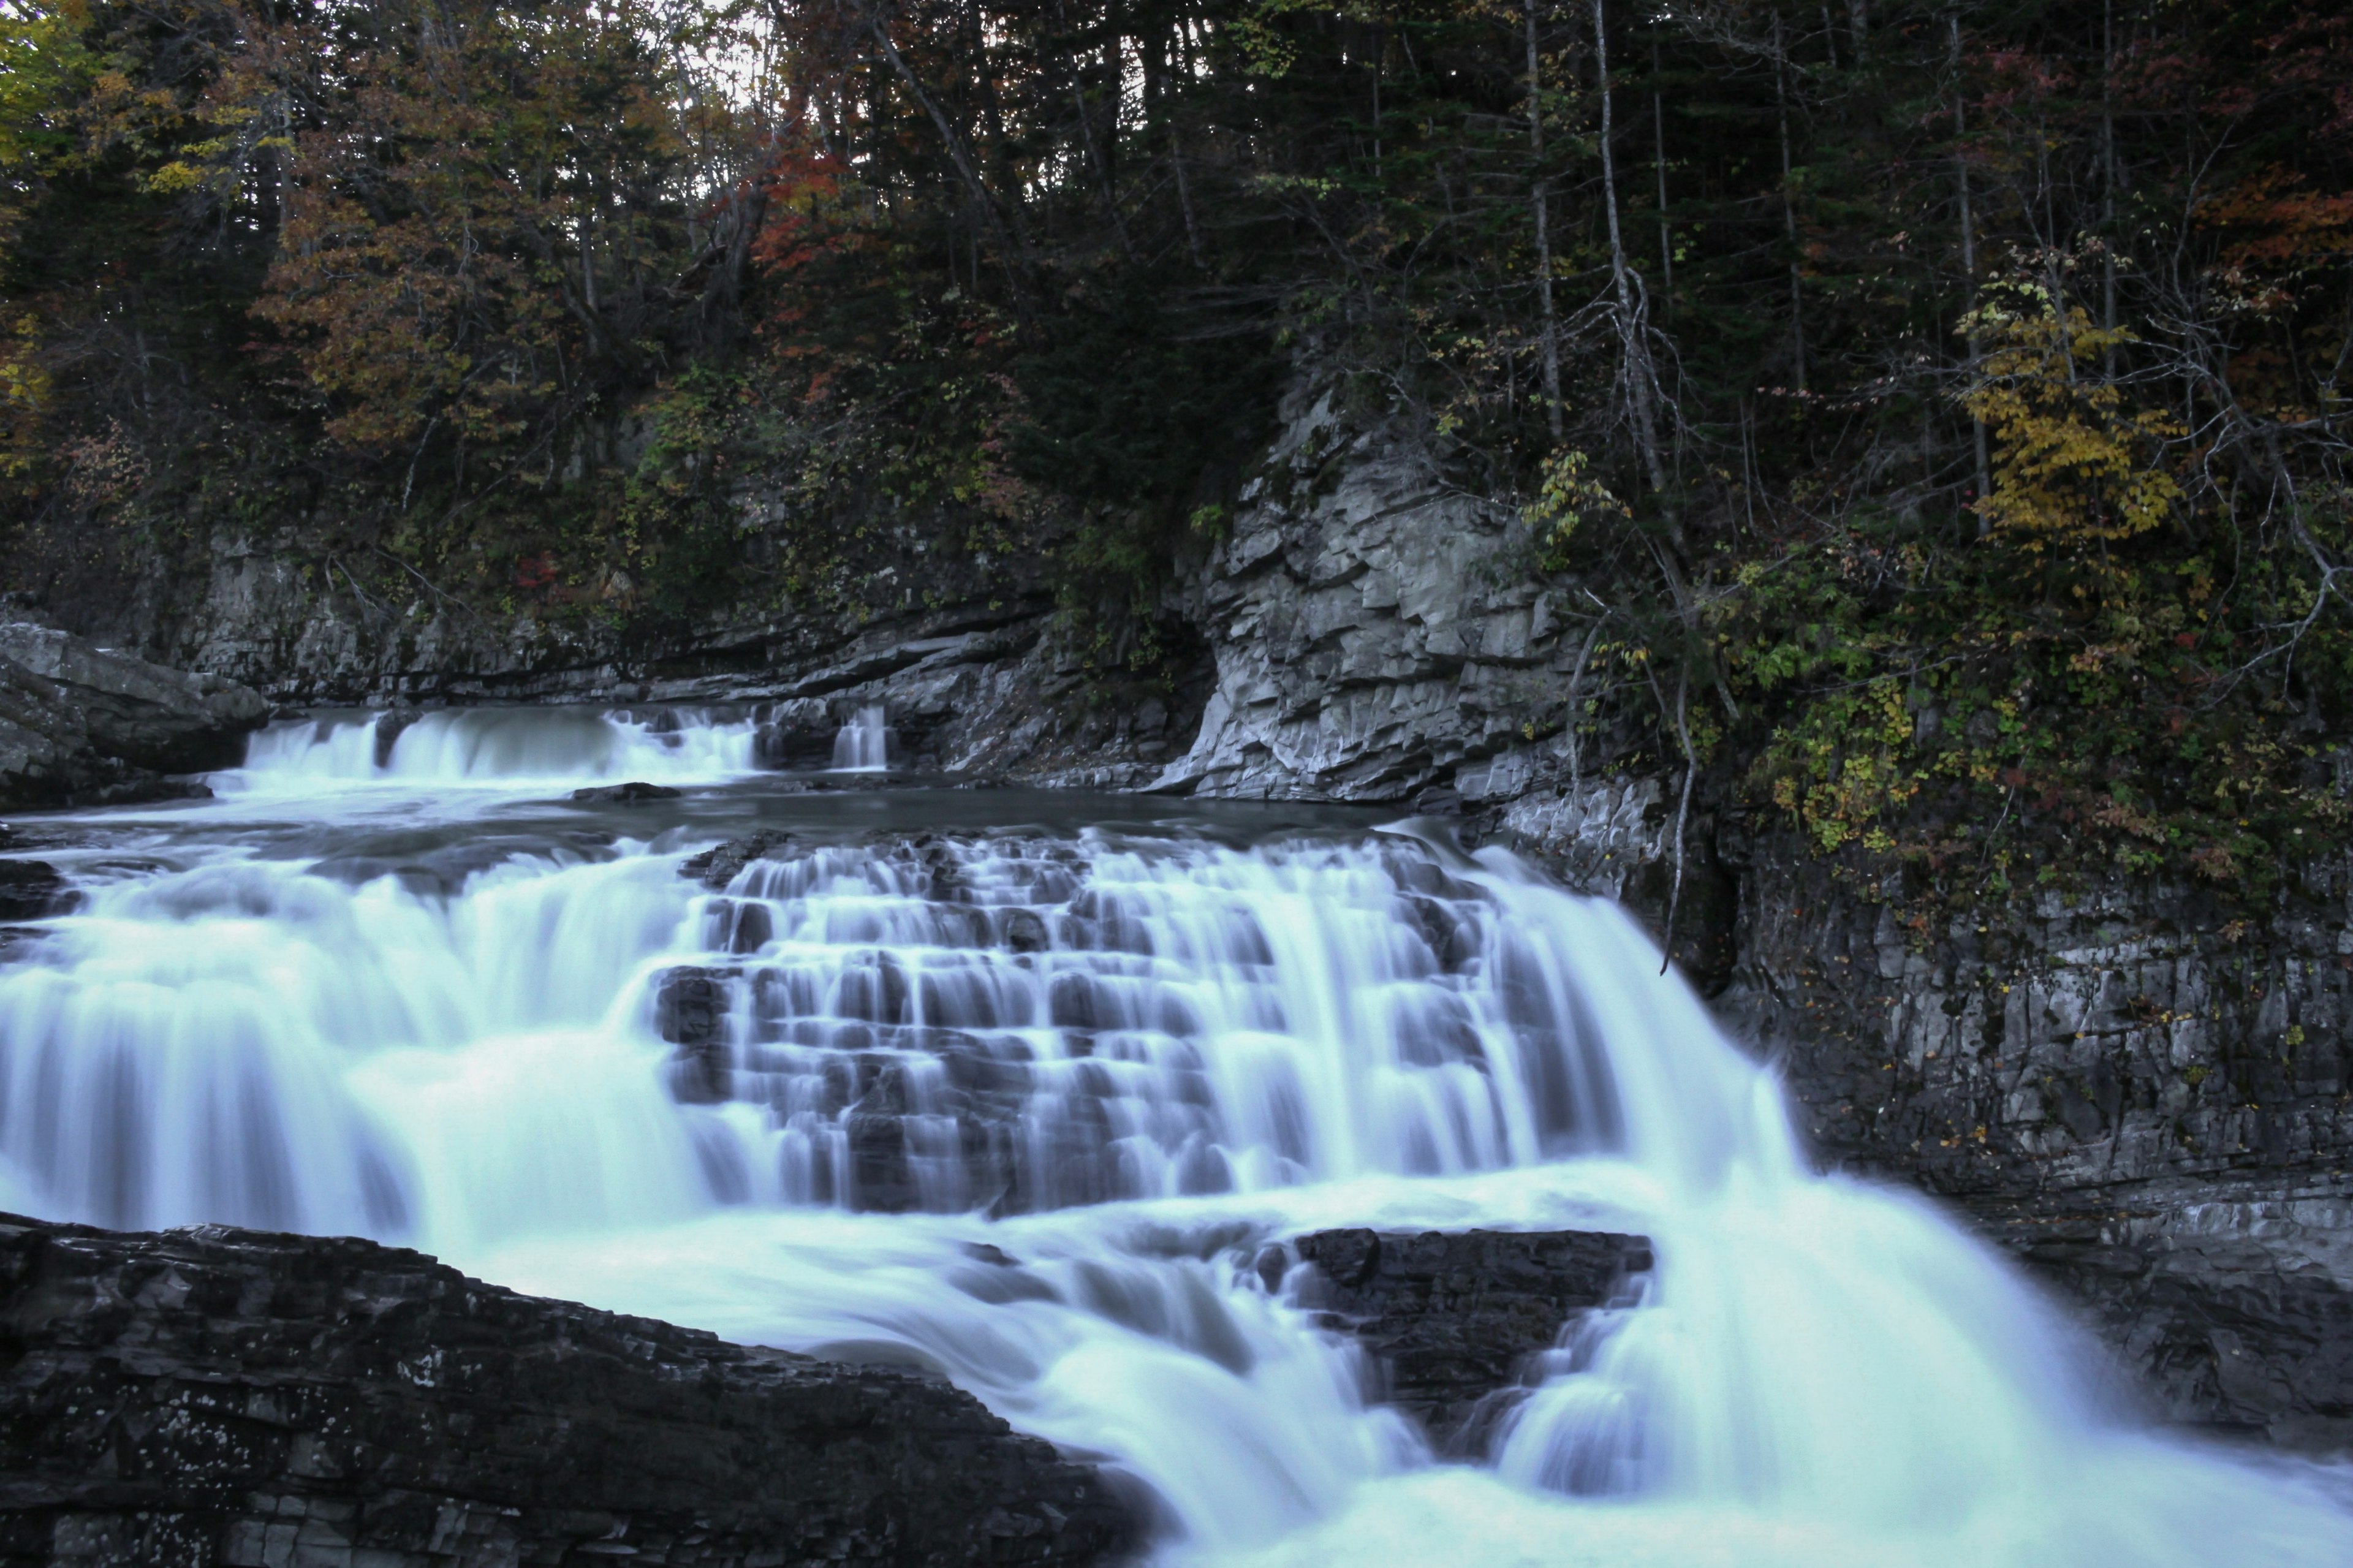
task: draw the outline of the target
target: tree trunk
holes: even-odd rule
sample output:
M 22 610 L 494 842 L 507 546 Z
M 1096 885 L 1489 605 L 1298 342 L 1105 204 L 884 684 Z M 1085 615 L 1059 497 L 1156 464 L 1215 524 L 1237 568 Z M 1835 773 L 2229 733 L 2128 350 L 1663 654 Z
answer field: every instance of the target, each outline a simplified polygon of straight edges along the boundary
M 1975 319 L 1977 305 L 1977 276 L 1973 219 L 1966 150 L 1960 140 L 1966 135 L 1965 96 L 1959 76 L 1961 56 L 1957 16 L 1949 18 L 1950 59 L 1955 77 L 1955 151 L 1968 326 L 1967 340 L 1969 375 L 1974 379 L 1980 361 L 1980 344 Z M 1990 493 L 1989 438 L 1982 420 L 1971 415 L 1976 478 L 1976 500 L 1981 501 Z M 1981 515 L 1979 521 L 1980 535 L 1988 526 Z
M 1663 99 L 1658 84 L 1662 75 L 1658 45 L 1654 37 L 1651 46 L 1653 80 L 1652 101 L 1654 126 L 1654 158 L 1657 184 L 1658 220 L 1662 268 L 1662 317 L 1671 317 L 1673 301 L 1673 252 L 1668 210 L 1667 155 L 1664 136 Z
M 1793 167 L 1786 82 L 1786 55 L 1783 25 L 1778 12 L 1775 13 L 1773 26 L 1774 70 L 1786 237 L 1792 252 L 1788 268 L 1795 386 L 1801 395 L 1807 390 L 1808 376 L 1806 345 L 1802 319 L 1801 266 L 1797 253 L 1799 242 L 1794 205 Z
M 1663 497 L 1668 487 L 1656 436 L 1653 376 L 1634 282 L 1623 246 L 1614 174 L 1613 97 L 1609 79 L 1605 0 L 1591 0 L 1600 113 L 1599 151 L 1623 374 L 1635 441 L 1653 493 Z
M 1531 148 L 1534 164 L 1533 193 L 1542 337 L 1542 359 L 1548 430 L 1556 445 L 1563 435 L 1556 321 L 1553 285 L 1553 264 L 1550 240 L 1547 183 L 1543 165 L 1544 149 L 1536 0 L 1524 0 Z
M 2116 230 L 2115 127 L 2113 105 L 2113 0 L 2103 0 L 2103 33 L 2101 151 L 2103 179 L 2103 226 L 2102 256 L 2104 327 L 2113 334 L 2118 325 L 2117 273 L 2116 256 Z M 2112 342 L 2105 353 L 2105 376 L 2112 383 L 2116 375 L 2116 350 Z
M 1028 247 L 1011 228 L 992 194 L 979 177 L 959 133 L 899 51 L 882 17 L 870 11 L 865 18 L 887 61 L 935 126 L 955 167 L 998 245 L 1000 267 L 1005 273 L 1018 312 L 1028 314 L 1029 292 L 1023 279 L 1029 268 Z

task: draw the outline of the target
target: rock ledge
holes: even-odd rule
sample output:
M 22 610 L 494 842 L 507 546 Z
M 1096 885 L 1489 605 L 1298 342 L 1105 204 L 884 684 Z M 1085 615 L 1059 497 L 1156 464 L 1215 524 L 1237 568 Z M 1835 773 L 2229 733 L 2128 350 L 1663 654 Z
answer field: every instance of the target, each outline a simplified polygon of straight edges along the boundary
M 422 1255 L 357 1240 L 289 1237 L 218 1228 L 129 1235 L 0 1215 L 0 1564 L 193 1568 L 515 1568 L 522 1564 L 790 1565 L 1084 1564 L 1103 1562 L 1132 1546 L 1134 1526 L 1099 1474 L 1010 1429 L 967 1394 L 923 1374 L 729 1345 L 706 1333 L 514 1293 L 473 1280 Z
M 1326 1327 L 1353 1336 L 1375 1360 L 1379 1382 L 1369 1393 L 1416 1418 L 1440 1453 L 1473 1458 L 1483 1452 L 1499 1401 L 1523 1386 L 1537 1356 L 1554 1346 L 1575 1318 L 1628 1299 L 1630 1279 L 1652 1268 L 1651 1244 L 1641 1237 L 1597 1232 L 1383 1233 L 1359 1228 L 1313 1233 L 1292 1242 L 1289 1251 L 1312 1269 L 1293 1280 L 1301 1305 L 1322 1310 Z

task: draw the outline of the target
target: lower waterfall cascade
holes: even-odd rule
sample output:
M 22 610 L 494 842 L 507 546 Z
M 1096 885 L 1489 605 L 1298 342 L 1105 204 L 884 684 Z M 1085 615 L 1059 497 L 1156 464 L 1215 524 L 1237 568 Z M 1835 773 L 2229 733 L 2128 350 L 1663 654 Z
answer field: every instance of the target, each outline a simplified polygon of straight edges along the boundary
M 1127 1478 L 1168 1564 L 1985 1565 L 1989 1568 L 2353 1564 L 2353 1468 L 2202 1444 L 2144 1428 L 2097 1349 L 1991 1252 L 1922 1197 L 1811 1170 L 1773 1072 L 1728 1041 L 1641 929 L 1611 904 L 1566 893 L 1499 849 L 1469 857 L 1372 818 L 1002 791 L 767 792 L 751 722 L 720 713 L 432 711 L 395 730 L 359 716 L 273 725 L 210 800 L 49 817 L 80 904 L 17 937 L 0 966 L 0 1209 L 134 1229 L 212 1222 L 399 1241 L 500 1284 L 710 1330 L 733 1341 L 936 1369 L 1015 1424 Z M 1440 1458 L 1404 1417 L 1368 1401 L 1360 1353 L 1326 1332 L 1268 1250 L 1312 1229 L 1613 1229 L 1651 1237 L 1654 1268 L 1565 1331 L 1476 1463 Z M 845 724 L 835 767 L 879 771 L 889 760 L 884 713 Z M 678 802 L 573 804 L 556 786 L 627 779 L 681 788 Z M 755 827 L 768 835 L 737 870 L 699 856 Z

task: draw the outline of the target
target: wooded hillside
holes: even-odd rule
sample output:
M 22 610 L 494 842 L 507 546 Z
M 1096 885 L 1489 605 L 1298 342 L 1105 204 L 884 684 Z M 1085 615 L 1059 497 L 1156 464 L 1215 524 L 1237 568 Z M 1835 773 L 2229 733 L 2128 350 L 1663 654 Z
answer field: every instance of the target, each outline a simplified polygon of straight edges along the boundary
M 2353 330 L 2353 16 L 2317 0 L 1927 5 L 1310 4 L 1303 0 L 828 0 L 267 4 L 259 0 L 6 0 L 0 20 L 0 479 L 11 584 L 67 606 L 203 547 L 213 528 L 302 525 L 324 580 L 360 598 L 653 619 L 724 602 L 856 603 L 860 531 L 917 529 L 936 550 L 1044 563 L 1075 647 L 1132 675 L 1167 658 L 1160 591 L 1229 513 L 1286 375 L 1329 376 L 1360 423 L 1428 436 L 1452 481 L 1528 517 L 1527 573 L 1555 576 L 1587 650 L 1557 723 L 1630 728 L 1666 767 L 1724 770 L 1820 844 L 1969 859 L 1997 884 L 2083 852 L 2245 888 L 2308 834 L 2340 838 L 2349 691 L 2346 373 Z

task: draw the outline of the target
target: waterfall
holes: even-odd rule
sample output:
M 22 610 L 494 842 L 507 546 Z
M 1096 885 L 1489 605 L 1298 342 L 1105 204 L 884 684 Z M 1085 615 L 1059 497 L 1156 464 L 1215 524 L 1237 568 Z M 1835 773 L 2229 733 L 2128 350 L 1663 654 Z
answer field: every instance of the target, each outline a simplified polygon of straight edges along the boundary
M 448 784 L 581 784 L 603 781 L 702 782 L 753 770 L 759 722 L 752 716 L 700 709 L 660 708 L 639 710 L 551 707 L 529 710 L 456 709 L 423 712 L 340 710 L 273 724 L 252 738 L 245 768 L 219 777 L 232 789 L 292 793 L 339 784 L 382 782 Z
M 831 766 L 839 772 L 879 772 L 887 769 L 892 739 L 885 707 L 880 703 L 860 706 L 837 733 Z
M 0 1196 L 49 1216 L 137 1226 L 213 1221 L 375 1236 L 423 1247 L 502 1284 L 685 1322 L 753 1342 L 934 1368 L 1023 1427 L 1112 1464 L 1156 1509 L 1163 1560 L 1207 1563 L 1979 1564 L 2007 1568 L 2353 1563 L 2344 1471 L 2259 1463 L 2139 1432 L 2095 1392 L 2095 1356 L 2010 1268 L 1920 1199 L 1810 1170 L 1772 1072 L 1729 1042 L 1640 930 L 1610 904 L 1567 895 L 1499 851 L 1469 859 L 1391 834 L 1207 835 L 1172 805 L 1163 826 L 1084 829 L 1088 800 L 1068 796 L 1053 826 L 902 833 L 770 814 L 771 847 L 714 889 L 680 873 L 712 835 L 652 804 L 632 837 L 533 843 L 528 816 L 448 817 L 476 858 L 426 873 L 374 808 L 297 780 L 476 782 L 649 776 L 726 784 L 744 766 L 727 720 L 429 713 L 390 740 L 354 720 L 280 727 L 206 805 L 83 816 L 140 850 L 58 857 L 86 897 L 0 965 Z M 1401 1417 L 1366 1403 L 1357 1352 L 1323 1332 L 1266 1250 L 1287 1237 L 1335 1226 L 1622 1229 L 1651 1237 L 1658 1262 L 1613 1308 L 1567 1324 L 1481 1464 L 1440 1464 Z M 404 796 L 401 832 L 414 837 L 438 806 Z

